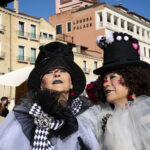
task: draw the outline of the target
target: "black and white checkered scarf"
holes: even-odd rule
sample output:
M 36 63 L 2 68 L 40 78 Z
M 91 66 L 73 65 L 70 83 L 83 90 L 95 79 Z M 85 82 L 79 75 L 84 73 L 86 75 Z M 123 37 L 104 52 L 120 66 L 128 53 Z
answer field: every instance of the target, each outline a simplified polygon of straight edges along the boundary
M 61 128 L 64 123 L 64 121 L 62 120 L 57 120 L 47 114 L 43 112 L 41 106 L 40 106 L 36 103 L 34 103 L 31 108 L 29 112 L 29 114 L 33 116 L 34 118 L 34 123 L 36 126 L 34 137 L 32 150 L 53 150 L 54 148 L 54 147 L 51 142 L 48 138 L 49 131 L 50 129 L 55 130 L 57 130 Z M 79 98 L 75 98 L 72 103 L 70 108 L 74 116 L 75 115 L 80 111 L 80 110 L 82 106 L 82 102 Z

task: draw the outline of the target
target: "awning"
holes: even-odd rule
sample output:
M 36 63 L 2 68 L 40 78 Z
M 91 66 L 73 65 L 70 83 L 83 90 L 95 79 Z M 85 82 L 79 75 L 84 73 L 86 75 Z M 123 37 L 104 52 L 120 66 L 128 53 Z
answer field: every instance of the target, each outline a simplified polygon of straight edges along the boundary
M 4 75 L 0 76 L 0 85 L 11 86 L 18 86 L 22 84 L 23 82 L 27 80 L 29 75 L 32 70 L 33 70 L 34 66 L 28 66 L 30 67 L 26 67 L 13 71 L 8 73 Z

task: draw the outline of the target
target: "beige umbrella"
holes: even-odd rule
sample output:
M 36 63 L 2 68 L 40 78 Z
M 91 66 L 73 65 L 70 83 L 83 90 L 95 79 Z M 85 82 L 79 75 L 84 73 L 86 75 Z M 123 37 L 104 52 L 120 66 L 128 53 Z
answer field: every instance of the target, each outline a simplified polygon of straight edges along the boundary
M 29 75 L 32 70 L 33 70 L 34 66 L 29 66 L 27 67 L 26 67 L 10 72 L 4 75 L 0 76 L 0 85 L 9 86 L 18 86 L 22 84 L 23 82 L 27 80 Z

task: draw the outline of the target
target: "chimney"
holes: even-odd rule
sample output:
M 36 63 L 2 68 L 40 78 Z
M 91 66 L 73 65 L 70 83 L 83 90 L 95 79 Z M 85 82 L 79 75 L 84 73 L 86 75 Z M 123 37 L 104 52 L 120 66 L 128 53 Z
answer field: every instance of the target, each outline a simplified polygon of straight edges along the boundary
M 18 0 L 14 0 L 14 10 L 17 14 L 19 12 L 18 5 Z

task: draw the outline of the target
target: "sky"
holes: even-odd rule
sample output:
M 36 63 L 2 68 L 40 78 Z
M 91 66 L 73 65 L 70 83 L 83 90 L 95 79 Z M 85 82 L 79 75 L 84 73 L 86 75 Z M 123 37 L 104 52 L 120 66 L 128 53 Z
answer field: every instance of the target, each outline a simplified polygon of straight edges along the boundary
M 19 12 L 20 12 L 31 15 L 32 16 L 38 17 L 42 17 L 46 19 L 48 22 L 48 17 L 51 15 L 55 14 L 55 0 L 19 0 Z M 122 7 L 123 6 L 129 10 L 129 11 L 133 11 L 141 16 L 142 16 L 150 20 L 150 0 L 100 0 L 100 2 L 105 2 L 111 5 L 116 5 L 122 3 Z M 13 2 L 12 2 L 7 5 L 7 8 L 9 8 L 13 9 Z

